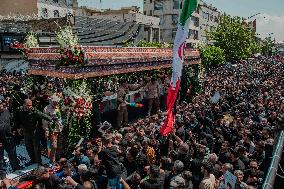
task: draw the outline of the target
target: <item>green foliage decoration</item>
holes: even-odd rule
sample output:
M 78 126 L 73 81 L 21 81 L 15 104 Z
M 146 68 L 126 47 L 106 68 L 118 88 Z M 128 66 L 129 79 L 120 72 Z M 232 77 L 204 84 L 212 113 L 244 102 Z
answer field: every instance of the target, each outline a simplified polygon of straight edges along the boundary
M 152 42 L 141 40 L 137 43 L 136 47 L 148 47 L 163 48 L 173 48 L 173 44 L 164 42 Z M 124 47 L 133 47 L 136 46 L 132 43 L 126 43 L 125 42 Z
M 209 66 L 217 66 L 221 64 L 224 64 L 225 61 L 225 57 L 224 50 L 219 47 L 208 45 L 201 49 L 201 61 L 202 65 Z
M 90 108 L 86 108 L 86 105 L 92 103 L 92 98 L 91 89 L 90 85 L 88 85 L 87 81 L 80 79 L 82 80 L 70 80 L 66 82 L 65 88 L 63 92 L 65 97 L 62 107 L 64 112 L 64 125 L 63 134 L 66 139 L 64 148 L 66 151 L 66 153 L 70 152 L 78 142 L 80 138 L 89 139 L 91 135 L 91 130 L 92 126 L 91 122 L 92 112 Z M 66 105 L 66 99 L 72 100 L 71 105 L 69 100 Z M 78 102 L 82 100 L 80 99 L 84 99 L 84 103 L 82 104 Z

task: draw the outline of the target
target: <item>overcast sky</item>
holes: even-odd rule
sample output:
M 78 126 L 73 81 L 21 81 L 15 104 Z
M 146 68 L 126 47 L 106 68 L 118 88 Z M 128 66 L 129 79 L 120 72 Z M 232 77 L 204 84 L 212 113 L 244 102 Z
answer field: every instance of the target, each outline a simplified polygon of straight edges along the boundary
M 279 41 L 284 41 L 284 0 L 205 0 L 205 2 L 210 3 L 221 11 L 234 15 L 244 17 L 248 17 L 257 13 L 262 13 L 254 18 L 258 19 L 257 20 L 257 33 L 259 33 L 261 37 L 267 37 L 271 33 L 273 33 L 272 37 Z M 101 4 L 99 0 L 78 0 L 80 5 L 85 5 L 97 8 L 106 8 L 119 9 L 120 7 L 131 6 L 136 6 L 143 7 L 143 0 L 101 0 L 102 2 Z

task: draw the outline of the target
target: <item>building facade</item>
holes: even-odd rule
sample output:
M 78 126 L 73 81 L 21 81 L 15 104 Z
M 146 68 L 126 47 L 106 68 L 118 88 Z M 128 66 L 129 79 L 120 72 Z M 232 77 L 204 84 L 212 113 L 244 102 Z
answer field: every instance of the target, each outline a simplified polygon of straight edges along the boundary
M 218 26 L 220 16 L 220 12 L 216 8 L 211 5 L 209 5 L 203 1 L 200 1 L 199 6 L 200 24 L 200 30 L 199 41 L 209 44 L 213 42 L 209 40 L 207 34 L 208 31 L 210 31 Z
M 166 42 L 173 43 L 176 33 L 178 27 L 179 17 L 180 12 L 181 14 L 181 9 L 182 5 L 180 0 L 144 0 L 143 14 L 150 16 L 159 17 L 160 19 L 161 41 Z M 209 43 L 209 42 L 206 36 L 206 30 L 209 30 L 218 25 L 219 15 L 220 17 L 220 12 L 215 8 L 211 5 L 207 5 L 204 1 L 198 0 L 198 7 L 196 11 L 192 14 L 191 21 L 189 27 L 190 28 L 189 35 L 187 41 L 189 43 L 195 43 L 204 42 Z
M 1 16 L 29 16 L 47 18 L 52 18 L 63 17 L 67 15 L 68 14 L 73 14 L 73 4 L 76 4 L 77 1 L 69 0 L 24 0 L 26 1 L 20 0 L 1 0 L 0 13 Z

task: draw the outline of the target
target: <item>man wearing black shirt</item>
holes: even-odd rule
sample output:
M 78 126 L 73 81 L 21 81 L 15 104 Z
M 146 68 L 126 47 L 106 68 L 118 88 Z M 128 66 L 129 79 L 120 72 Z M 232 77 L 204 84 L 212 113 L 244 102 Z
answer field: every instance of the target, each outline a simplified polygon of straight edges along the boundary
M 4 149 L 7 151 L 12 168 L 14 171 L 20 169 L 19 162 L 17 158 L 16 152 L 16 148 L 11 130 L 11 127 L 10 122 L 11 116 L 9 110 L 4 108 L 4 107 L 2 103 L 0 103 L 0 170 L 3 170 L 4 153 Z
M 17 127 L 23 129 L 24 139 L 27 151 L 31 160 L 26 166 L 28 166 L 34 163 L 36 163 L 41 164 L 40 145 L 39 134 L 39 130 L 41 125 L 42 119 L 46 120 L 47 121 L 52 121 L 51 117 L 39 111 L 33 107 L 33 102 L 29 99 L 25 99 L 24 106 L 17 112 L 16 117 L 16 123 Z
M 127 176 L 129 176 L 133 173 L 138 170 L 137 163 L 136 164 L 136 159 L 138 152 L 139 151 L 134 148 L 131 148 L 126 154 L 126 158 L 124 162 L 124 164 L 127 170 Z
M 113 138 L 112 134 L 106 134 L 103 139 L 104 149 L 101 150 L 98 155 L 99 159 L 105 168 L 108 179 L 108 184 L 110 188 L 114 188 L 118 186 L 120 184 L 119 181 L 122 175 L 123 170 L 123 166 L 118 157 L 118 151 L 117 147 L 113 146 L 112 143 Z
M 36 183 L 38 183 L 43 184 L 45 189 L 54 189 L 58 188 L 61 183 L 61 181 L 58 177 L 53 174 L 49 173 L 48 169 L 44 167 L 40 166 L 35 172 L 35 178 Z
M 162 189 L 163 187 L 163 182 L 161 182 L 160 172 L 160 168 L 158 166 L 154 165 L 153 165 L 149 167 L 148 174 L 149 176 L 142 180 L 140 185 L 141 189 Z
M 236 150 L 230 149 L 230 158 L 231 162 L 230 162 L 233 166 L 235 171 L 236 170 L 245 170 L 245 164 L 240 160 L 238 152 L 234 151 Z
M 250 160 L 249 169 L 245 171 L 244 172 L 244 181 L 249 185 L 256 186 L 260 180 L 261 179 L 262 179 L 264 174 L 263 172 L 259 170 L 258 162 L 254 160 L 252 160 L 251 162 Z

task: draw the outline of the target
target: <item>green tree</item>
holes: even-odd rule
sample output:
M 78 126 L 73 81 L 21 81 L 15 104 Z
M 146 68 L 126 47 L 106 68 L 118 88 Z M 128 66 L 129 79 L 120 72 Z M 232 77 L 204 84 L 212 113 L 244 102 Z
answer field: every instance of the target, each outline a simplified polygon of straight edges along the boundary
M 271 56 L 273 52 L 274 50 L 275 52 L 276 46 L 275 40 L 272 40 L 271 37 L 269 37 L 265 38 L 263 41 L 262 39 L 261 48 L 261 53 L 264 55 Z
M 219 47 L 224 50 L 226 60 L 237 60 L 244 59 L 249 57 L 257 50 L 255 33 L 249 28 L 247 26 L 244 22 L 240 17 L 232 17 L 228 15 L 222 15 L 218 26 L 215 30 L 208 32 L 208 37 L 214 41 L 215 41 L 215 46 Z
M 216 66 L 222 64 L 224 64 L 225 60 L 224 50 L 219 47 L 208 45 L 209 46 L 205 46 L 200 49 L 201 51 L 201 63 L 206 66 Z

